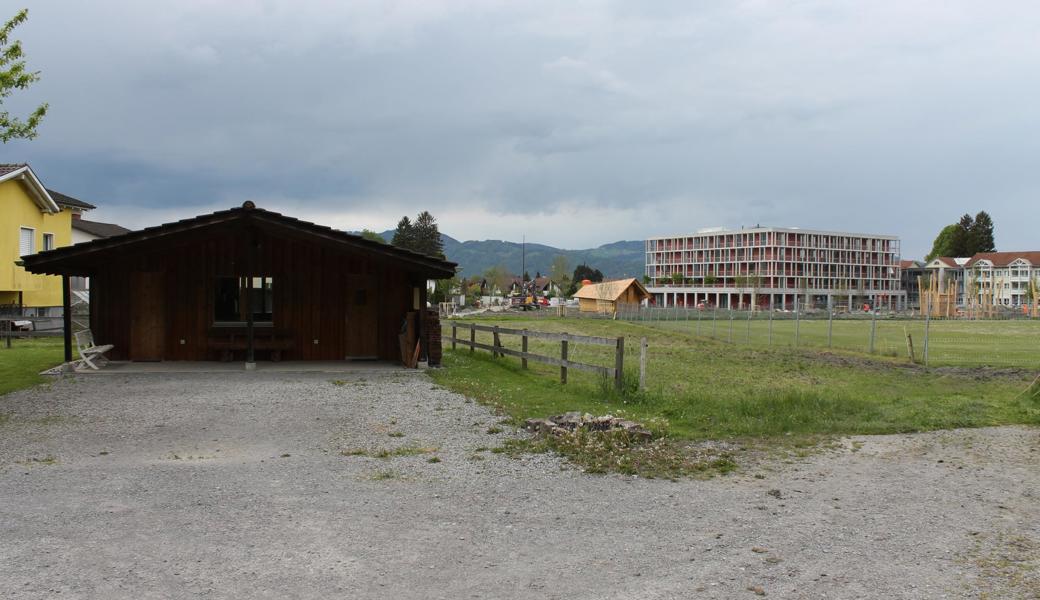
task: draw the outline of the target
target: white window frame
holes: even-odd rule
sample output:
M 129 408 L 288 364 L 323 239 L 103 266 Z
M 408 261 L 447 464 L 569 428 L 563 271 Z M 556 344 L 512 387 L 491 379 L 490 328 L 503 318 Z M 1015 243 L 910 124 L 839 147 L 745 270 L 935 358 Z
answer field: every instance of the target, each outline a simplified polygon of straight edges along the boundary
M 35 238 L 36 232 L 35 228 L 21 226 L 19 231 L 18 248 L 18 256 L 25 256 L 37 253 L 36 250 Z M 22 236 L 24 231 L 28 231 L 31 232 L 29 248 L 29 252 L 23 254 L 21 245 L 22 241 Z
M 53 233 L 47 232 L 42 232 L 42 251 L 52 250 L 56 248 L 55 241 L 55 237 Z M 48 238 L 50 241 L 50 247 L 48 247 Z

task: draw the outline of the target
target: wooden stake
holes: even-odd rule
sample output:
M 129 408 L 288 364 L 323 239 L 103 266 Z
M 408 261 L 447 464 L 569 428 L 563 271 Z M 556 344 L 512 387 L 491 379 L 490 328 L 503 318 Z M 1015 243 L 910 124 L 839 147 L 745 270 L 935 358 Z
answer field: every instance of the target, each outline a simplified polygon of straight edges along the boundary
M 642 337 L 640 345 L 640 364 L 639 387 L 641 391 L 646 389 L 645 383 L 646 377 L 646 368 L 648 344 L 646 337 Z
M 568 348 L 568 341 L 565 339 L 561 341 L 561 365 L 560 370 L 561 384 L 567 384 L 567 370 Z

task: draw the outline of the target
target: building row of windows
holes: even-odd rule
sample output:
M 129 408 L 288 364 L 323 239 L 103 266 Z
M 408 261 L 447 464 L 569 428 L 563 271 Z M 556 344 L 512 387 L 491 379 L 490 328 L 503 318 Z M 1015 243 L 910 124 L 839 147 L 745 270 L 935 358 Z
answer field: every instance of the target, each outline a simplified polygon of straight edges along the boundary
M 834 249 L 876 251 L 889 251 L 898 247 L 898 240 L 805 234 L 782 234 L 777 235 L 771 234 L 755 234 L 719 235 L 647 240 L 647 252 L 679 250 L 752 247 L 808 247 L 820 249 Z
M 36 230 L 28 227 L 20 227 L 19 234 L 19 256 L 25 256 L 37 253 L 36 244 Z M 55 248 L 55 241 L 54 234 L 46 232 L 42 234 L 42 250 L 47 251 Z
M 895 255 L 874 253 L 850 253 L 842 252 L 834 253 L 814 252 L 807 255 L 803 252 L 799 255 L 788 253 L 782 255 L 770 253 L 750 253 L 747 257 L 743 253 L 726 256 L 716 255 L 694 255 L 682 253 L 674 253 L 670 254 L 658 253 L 648 254 L 646 260 L 647 264 L 692 264 L 758 261 L 781 262 L 802 262 L 824 264 L 840 263 L 849 264 L 872 264 L 896 266 L 898 261 Z

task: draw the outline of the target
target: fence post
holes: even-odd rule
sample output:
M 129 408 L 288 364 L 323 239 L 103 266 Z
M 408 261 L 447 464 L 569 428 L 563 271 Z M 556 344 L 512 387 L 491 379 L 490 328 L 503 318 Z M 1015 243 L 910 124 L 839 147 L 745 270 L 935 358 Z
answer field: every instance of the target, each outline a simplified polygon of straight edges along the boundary
M 452 350 L 456 349 L 457 327 L 457 326 L 453 324 L 452 327 Z
M 750 345 L 750 337 L 751 329 L 752 313 L 750 309 L 748 312 L 747 324 L 746 337 L 746 344 Z
M 702 311 L 698 309 L 697 317 L 698 315 L 696 327 L 696 332 L 695 334 L 698 338 L 700 335 L 700 330 L 702 315 Z
M 930 326 L 930 309 L 931 299 L 929 295 L 926 302 L 927 306 L 926 310 L 924 334 L 924 339 L 923 358 L 924 364 L 927 368 L 929 361 L 929 348 Z
M 800 337 L 800 311 L 798 301 L 798 296 L 795 296 L 795 316 L 796 320 L 795 327 L 795 334 L 794 347 L 797 348 L 799 347 Z
M 869 354 L 875 354 L 876 325 L 876 311 L 873 306 L 871 309 L 872 319 L 871 326 L 870 341 Z
M 619 392 L 621 392 L 623 388 L 623 374 L 624 352 L 624 337 L 619 337 L 617 340 L 615 360 L 615 389 Z
M 568 342 L 566 338 L 561 341 L 561 365 L 560 370 L 561 384 L 567 384 L 567 369 L 568 347 Z
M 833 319 L 833 308 L 828 308 L 828 348 L 832 348 Z
M 471 324 L 470 328 L 470 351 L 471 353 L 475 352 L 475 330 Z
M 524 332 L 522 338 L 522 352 L 525 354 L 522 358 L 522 368 L 527 370 L 528 366 L 528 361 L 526 355 L 528 351 L 528 341 L 527 330 L 525 327 Z
M 717 331 L 717 307 L 713 307 L 713 311 L 712 334 L 712 338 L 715 339 Z
M 774 311 L 770 310 L 769 314 L 768 331 L 768 344 L 771 348 L 773 337 L 773 325 Z
M 645 390 L 646 369 L 647 353 L 648 345 L 646 337 L 642 337 L 640 343 L 640 364 L 639 387 L 640 391 Z
M 504 355 L 498 353 L 497 348 L 500 347 L 499 327 L 496 325 L 493 329 L 493 346 L 496 350 L 493 350 L 493 358 L 497 358 Z

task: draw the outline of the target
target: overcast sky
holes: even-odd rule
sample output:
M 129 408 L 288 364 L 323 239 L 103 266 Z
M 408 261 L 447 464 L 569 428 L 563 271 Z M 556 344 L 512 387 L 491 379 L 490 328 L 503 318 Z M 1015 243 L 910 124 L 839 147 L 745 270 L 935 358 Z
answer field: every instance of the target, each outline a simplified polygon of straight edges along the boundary
M 17 112 L 46 99 L 52 109 L 34 141 L 8 143 L 3 149 L 5 162 L 29 161 L 47 186 L 99 205 L 90 217 L 136 228 L 254 201 L 260 206 L 345 229 L 390 229 L 401 215 L 428 209 L 438 218 L 442 231 L 460 239 L 521 239 L 572 248 L 720 226 L 769 225 L 886 233 L 902 236 L 904 257 L 921 257 L 942 225 L 984 208 L 995 218 L 998 249 L 1040 249 L 1040 2 L 870 0 L 610 2 L 571 0 L 289 2 L 128 2 L 32 2 L 29 21 L 17 30 L 32 68 L 43 72 L 40 83 L 4 103 Z M 2 2 L 6 15 L 23 5 Z

